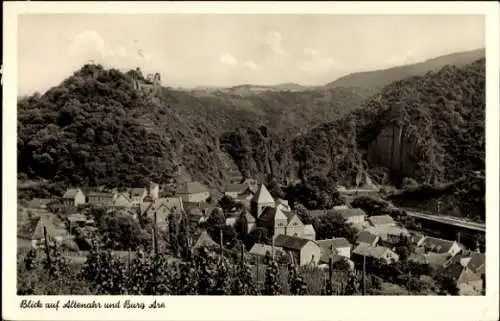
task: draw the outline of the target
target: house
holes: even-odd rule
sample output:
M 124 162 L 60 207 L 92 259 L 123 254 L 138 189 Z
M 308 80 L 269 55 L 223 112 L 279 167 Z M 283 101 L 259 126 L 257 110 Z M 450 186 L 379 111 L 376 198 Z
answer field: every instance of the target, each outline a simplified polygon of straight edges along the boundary
M 455 241 L 451 241 L 437 238 L 433 237 L 423 237 L 417 244 L 418 247 L 422 247 L 425 251 L 429 252 L 440 253 L 445 253 L 451 256 L 455 256 L 457 254 L 462 250 L 459 244 Z
M 417 252 L 409 254 L 408 261 L 412 261 L 422 264 L 427 264 L 432 267 L 438 269 L 442 268 L 447 265 L 452 257 L 446 253 L 434 253 L 430 252 L 428 253 Z
M 382 261 L 387 264 L 395 263 L 399 260 L 399 256 L 394 252 L 388 248 L 381 246 L 372 246 L 366 243 L 361 243 L 352 251 L 352 255 L 358 259 L 358 260 L 363 257 L 368 257 L 377 259 Z
M 116 197 L 116 194 L 111 192 L 89 192 L 87 196 L 89 204 L 108 207 L 112 207 L 114 205 L 114 201 Z
M 132 200 L 130 198 L 127 194 L 122 192 L 123 193 L 117 193 L 114 200 L 114 206 L 120 208 L 129 208 L 133 206 Z
M 274 246 L 281 248 L 293 257 L 296 263 L 301 266 L 312 264 L 317 265 L 321 256 L 321 250 L 318 244 L 314 241 L 297 237 L 285 235 L 278 235 L 274 241 Z
M 251 200 L 250 203 L 251 214 L 258 218 L 263 212 L 265 207 L 275 207 L 275 202 L 273 198 L 263 183 L 258 188 Z
M 457 262 L 452 264 L 445 268 L 441 272 L 442 274 L 449 277 L 455 281 L 459 290 L 459 295 L 480 295 L 484 288 L 483 279 L 481 274 L 475 273 L 469 268 Z
M 157 226 L 161 229 L 166 229 L 168 225 L 168 216 L 172 213 L 176 211 L 183 211 L 183 203 L 181 197 L 168 197 L 166 198 L 161 198 L 157 199 L 153 202 L 143 203 L 140 206 L 140 213 L 144 218 L 144 216 L 154 220 L 155 216 Z
M 257 227 L 264 227 L 272 233 L 273 237 L 277 237 L 279 235 L 287 235 L 291 236 L 304 237 L 304 225 L 296 213 L 292 212 L 286 212 L 282 211 L 280 207 L 265 207 L 261 215 L 257 220 Z M 307 228 L 310 235 L 313 232 L 309 230 L 313 227 Z M 308 236 L 312 238 L 312 235 Z M 314 236 L 315 238 L 315 231 Z
M 44 226 L 47 232 L 47 236 L 50 241 L 62 242 L 64 238 L 68 236 L 68 231 L 60 226 L 56 224 L 54 215 L 49 214 L 47 215 L 43 215 L 29 219 L 27 223 L 21 227 L 18 233 L 18 238 L 25 241 L 29 241 L 32 247 L 44 246 Z
M 134 188 L 130 189 L 130 199 L 133 206 L 139 206 L 144 200 L 144 199 L 148 194 L 147 189 L 145 188 Z
M 270 245 L 258 243 L 255 243 L 252 247 L 249 252 L 250 255 L 256 256 L 262 258 L 262 257 L 266 257 L 267 255 L 271 256 L 278 253 L 284 254 L 284 252 L 282 248 L 275 246 L 274 247 Z
M 75 207 L 82 204 L 85 204 L 85 196 L 83 193 L 81 189 L 77 188 L 75 189 L 68 189 L 64 194 L 62 198 L 62 200 L 63 204 L 67 206 L 71 206 Z
M 249 187 L 245 184 L 241 184 L 230 184 L 225 187 L 224 191 L 224 195 L 227 196 L 232 197 L 230 198 L 236 199 L 245 192 L 248 188 Z
M 380 238 L 379 236 L 375 235 L 367 231 L 363 231 L 359 233 L 359 234 L 356 241 L 356 244 L 367 244 L 371 246 L 375 246 L 379 242 Z
M 316 232 L 312 224 L 306 224 L 308 225 L 304 225 L 303 230 L 303 234 L 302 232 L 303 238 L 314 240 L 316 239 Z
M 361 225 L 365 222 L 366 214 L 362 209 L 358 208 L 349 208 L 345 209 L 339 209 L 334 211 L 339 214 L 345 219 L 347 224 Z
M 399 242 L 402 236 L 410 238 L 411 236 L 409 232 L 406 228 L 395 226 L 380 226 L 376 227 L 372 226 L 365 229 L 365 231 L 370 233 L 376 236 L 379 236 L 382 241 L 390 243 L 395 243 Z
M 41 198 L 33 198 L 32 200 L 28 202 L 27 207 L 31 209 L 46 209 L 49 204 L 54 201 L 53 199 Z
M 209 249 L 219 248 L 218 247 L 220 246 L 211 238 L 206 230 L 203 230 L 193 243 L 192 248 L 194 250 L 198 250 L 203 247 Z
M 370 216 L 368 219 L 369 223 L 374 227 L 387 227 L 396 226 L 396 224 L 392 217 L 388 215 L 379 215 L 375 216 Z
M 320 247 L 322 251 L 322 256 L 329 257 L 331 254 L 349 258 L 351 257 L 351 250 L 352 246 L 348 240 L 344 238 L 335 238 L 331 239 L 321 240 L 316 241 Z
M 159 184 L 152 182 L 150 182 L 149 187 L 148 195 L 154 200 L 158 199 L 159 197 L 160 189 Z
M 201 203 L 206 202 L 209 197 L 210 197 L 210 193 L 208 189 L 200 183 L 196 181 L 192 182 L 186 182 L 179 185 L 177 189 L 177 193 L 181 198 L 184 202 L 197 203 Z

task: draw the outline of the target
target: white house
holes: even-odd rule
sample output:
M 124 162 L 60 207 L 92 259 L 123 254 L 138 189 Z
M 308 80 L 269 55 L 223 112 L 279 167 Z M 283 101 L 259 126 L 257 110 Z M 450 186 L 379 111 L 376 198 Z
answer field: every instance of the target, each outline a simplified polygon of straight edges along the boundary
M 352 246 L 348 240 L 344 238 L 336 238 L 332 239 L 321 240 L 315 241 L 320 245 L 322 252 L 322 257 L 328 257 L 332 254 L 348 258 L 352 257 L 351 256 L 351 250 Z
M 366 218 L 366 214 L 362 209 L 358 208 L 350 208 L 344 209 L 346 208 L 342 209 L 338 209 L 334 211 L 338 213 L 347 221 L 345 222 L 349 224 L 360 225 L 364 223 Z
M 301 266 L 312 264 L 317 265 L 321 256 L 321 250 L 319 245 L 315 242 L 311 240 L 291 236 L 283 235 L 278 235 L 274 241 L 274 245 L 282 249 L 287 253 L 291 254 L 297 264 Z
M 63 202 L 64 205 L 71 206 L 75 206 L 75 207 L 82 204 L 85 204 L 85 196 L 82 191 L 81 189 L 77 188 L 75 189 L 68 189 L 64 194 L 62 198 Z

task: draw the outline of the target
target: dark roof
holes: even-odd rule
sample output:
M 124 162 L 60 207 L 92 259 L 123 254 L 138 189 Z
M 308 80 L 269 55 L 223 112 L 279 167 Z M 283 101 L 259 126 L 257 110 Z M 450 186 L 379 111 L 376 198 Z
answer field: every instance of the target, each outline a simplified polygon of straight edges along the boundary
M 364 231 L 360 232 L 356 241 L 358 244 L 361 243 L 366 243 L 371 245 L 372 244 L 376 241 L 378 237 L 375 235 L 367 231 Z
M 144 188 L 133 188 L 130 190 L 130 194 L 132 197 L 136 196 L 140 196 L 147 192 L 148 191 Z
M 278 235 L 275 239 L 274 244 L 275 246 L 280 247 L 286 249 L 295 250 L 299 250 L 303 247 L 309 242 L 313 242 L 310 240 L 292 236 L 282 235 Z
M 340 215 L 346 219 L 351 217 L 360 216 L 365 216 L 366 214 L 362 209 L 358 208 L 345 208 L 343 209 L 338 209 L 334 210 L 335 212 L 340 214 Z
M 454 243 L 454 241 L 451 241 L 437 238 L 433 237 L 425 237 L 422 244 L 425 248 L 438 253 L 447 253 Z
M 341 237 L 342 238 L 334 238 L 332 241 L 333 246 L 336 248 L 346 247 L 350 247 L 351 245 L 349 241 L 345 238 Z
M 182 194 L 191 194 L 204 193 L 209 192 L 208 189 L 199 182 L 197 181 L 193 181 L 195 182 L 187 182 L 180 184 L 179 185 L 177 189 L 177 193 Z
M 225 187 L 224 191 L 227 192 L 234 192 L 241 193 L 245 191 L 248 187 L 246 184 L 229 184 Z

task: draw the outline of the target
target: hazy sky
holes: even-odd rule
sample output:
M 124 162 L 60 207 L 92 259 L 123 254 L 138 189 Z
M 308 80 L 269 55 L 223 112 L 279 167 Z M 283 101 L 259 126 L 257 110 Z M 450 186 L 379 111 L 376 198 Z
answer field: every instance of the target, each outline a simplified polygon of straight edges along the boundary
M 160 71 L 164 85 L 190 87 L 202 85 L 229 86 L 248 83 L 265 85 L 292 82 L 303 84 L 324 84 L 351 72 L 384 68 L 423 60 L 444 54 L 484 47 L 484 18 L 480 16 L 398 16 L 296 15 L 187 15 L 176 14 L 139 15 L 88 15 L 53 14 L 49 15 L 19 15 L 19 32 L 18 53 L 20 94 L 43 91 L 55 85 L 90 60 L 105 66 L 126 70 L 139 67 L 146 72 Z

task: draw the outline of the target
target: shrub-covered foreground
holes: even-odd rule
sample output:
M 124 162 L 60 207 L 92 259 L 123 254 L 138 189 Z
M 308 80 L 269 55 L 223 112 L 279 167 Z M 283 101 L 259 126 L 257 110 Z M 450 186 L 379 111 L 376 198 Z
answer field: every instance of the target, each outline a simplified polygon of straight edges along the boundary
M 352 271 L 344 264 L 331 264 L 329 269 L 321 269 L 317 267 L 297 267 L 292 264 L 280 263 L 270 257 L 266 257 L 265 264 L 250 264 L 242 251 L 240 258 L 227 257 L 201 247 L 196 253 L 192 252 L 182 261 L 172 262 L 167 255 L 147 252 L 138 249 L 132 259 L 122 260 L 110 250 L 103 250 L 99 244 L 95 243 L 82 266 L 71 266 L 62 254 L 57 245 L 51 244 L 48 251 L 32 249 L 28 254 L 18 260 L 18 295 L 60 295 L 64 294 L 81 295 L 335 295 L 392 294 L 384 292 L 384 283 L 389 282 L 404 287 L 411 287 L 411 294 L 457 294 L 456 284 L 449 280 L 433 279 L 423 274 L 429 269 L 413 266 L 406 263 L 391 267 L 375 264 L 367 272 L 364 282 L 362 273 L 357 270 Z

